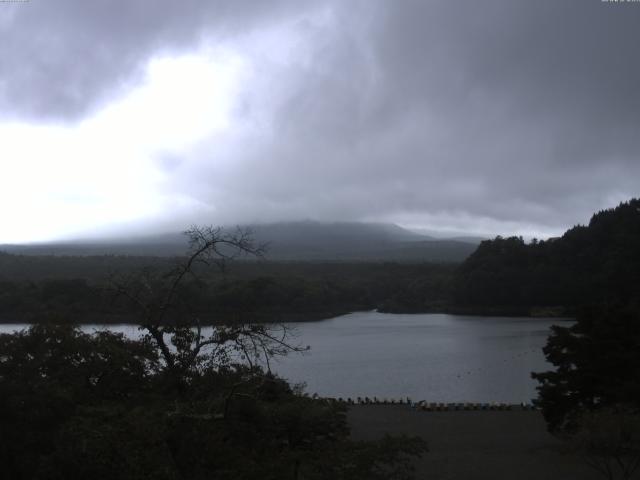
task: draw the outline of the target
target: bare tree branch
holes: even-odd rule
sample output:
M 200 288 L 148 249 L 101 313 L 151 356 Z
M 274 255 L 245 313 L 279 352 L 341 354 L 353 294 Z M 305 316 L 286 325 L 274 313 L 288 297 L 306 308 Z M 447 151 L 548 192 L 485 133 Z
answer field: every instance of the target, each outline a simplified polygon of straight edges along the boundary
M 220 227 L 194 225 L 184 232 L 188 239 L 188 255 L 171 270 L 162 274 L 147 269 L 134 276 L 122 277 L 112 277 L 111 284 L 114 292 L 128 300 L 139 311 L 141 328 L 156 345 L 160 351 L 168 369 L 183 372 L 195 371 L 205 361 L 228 362 L 233 350 L 243 355 L 250 367 L 263 356 L 270 372 L 270 357 L 307 350 L 289 342 L 287 326 L 258 325 L 241 322 L 212 326 L 212 333 L 205 338 L 200 319 L 180 290 L 189 278 L 201 284 L 205 284 L 195 270 L 197 266 L 207 267 L 216 266 L 222 270 L 229 261 L 244 256 L 262 257 L 266 246 L 254 244 L 251 230 L 238 228 L 230 234 Z M 180 312 L 187 312 L 188 319 L 180 318 Z M 211 352 L 205 353 L 205 348 L 214 347 Z

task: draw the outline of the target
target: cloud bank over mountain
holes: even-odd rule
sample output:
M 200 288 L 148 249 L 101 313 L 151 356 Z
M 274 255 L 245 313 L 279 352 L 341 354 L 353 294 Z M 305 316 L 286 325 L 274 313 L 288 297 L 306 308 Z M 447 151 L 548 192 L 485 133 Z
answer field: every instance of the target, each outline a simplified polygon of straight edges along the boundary
M 0 3 L 0 103 L 0 200 L 4 210 L 0 241 L 11 242 L 145 230 L 172 230 L 193 222 L 221 224 L 303 219 L 384 221 L 434 231 L 552 236 L 577 222 L 586 222 L 591 212 L 638 194 L 640 183 L 640 109 L 638 53 L 640 4 L 576 0 L 503 1 L 269 1 L 92 1 Z

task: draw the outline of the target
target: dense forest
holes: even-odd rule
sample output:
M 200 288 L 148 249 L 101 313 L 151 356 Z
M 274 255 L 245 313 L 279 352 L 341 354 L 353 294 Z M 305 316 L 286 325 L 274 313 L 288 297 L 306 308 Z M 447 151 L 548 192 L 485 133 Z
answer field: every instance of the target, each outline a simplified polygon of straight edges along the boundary
M 562 237 L 527 243 L 520 237 L 500 238 L 482 242 L 475 252 L 456 271 L 453 286 L 453 302 L 457 307 L 474 311 L 498 309 L 526 312 L 534 310 L 570 313 L 585 303 L 620 303 L 637 302 L 640 288 L 640 199 L 633 199 L 612 209 L 604 210 L 593 215 L 588 225 L 571 227 Z
M 277 262 L 244 260 L 232 262 L 223 269 L 208 269 L 184 286 L 184 295 L 188 295 L 191 307 L 209 324 L 240 315 L 262 321 L 303 321 L 325 318 L 352 311 L 378 309 L 389 311 L 436 311 L 444 309 L 450 300 L 452 274 L 455 268 L 454 264 L 408 263 Z M 44 320 L 86 322 L 120 322 L 135 321 L 129 304 L 111 289 L 114 279 L 139 276 L 143 272 L 161 273 L 171 270 L 182 258 L 109 256 L 31 256 L 0 253 L 0 321 L 8 322 Z

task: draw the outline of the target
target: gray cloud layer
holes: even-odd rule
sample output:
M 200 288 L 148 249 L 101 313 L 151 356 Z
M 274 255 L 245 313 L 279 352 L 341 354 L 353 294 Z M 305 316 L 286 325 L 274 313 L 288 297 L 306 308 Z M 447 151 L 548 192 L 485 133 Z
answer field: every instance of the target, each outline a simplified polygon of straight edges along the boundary
M 640 112 L 639 3 L 604 3 L 599 0 L 546 0 L 302 2 L 173 1 L 32 1 L 27 4 L 9 4 L 0 6 L 0 31 L 7 40 L 0 45 L 0 107 L 4 117 L 41 121 L 75 122 L 138 80 L 143 64 L 157 52 L 187 52 L 203 42 L 241 45 L 250 36 L 292 21 L 307 57 L 278 63 L 250 49 L 246 52 L 257 75 L 239 99 L 235 114 L 236 128 L 224 136 L 207 139 L 177 160 L 168 154 L 157 163 L 172 172 L 168 192 L 189 196 L 213 209 L 213 223 L 300 218 L 389 220 L 409 224 L 471 231 L 553 233 L 587 219 L 592 211 L 640 193 Z M 324 12 L 327 21 L 315 23 L 307 21 L 304 12 Z
M 231 0 L 153 0 L 93 0 L 88 2 L 79 0 L 58 0 L 52 1 L 31 0 L 2 5 L 0 9 L 0 31 L 5 39 L 0 45 L 0 69 L 2 73 L 0 105 L 3 112 L 30 118 L 51 118 L 61 120 L 76 120 L 98 103 L 108 101 L 115 91 L 135 82 L 144 64 L 150 57 L 163 51 L 174 52 L 186 51 L 194 47 L 204 35 L 215 35 L 221 38 L 258 27 L 262 23 L 277 22 L 299 9 L 296 1 L 276 0 L 268 2 L 238 2 Z

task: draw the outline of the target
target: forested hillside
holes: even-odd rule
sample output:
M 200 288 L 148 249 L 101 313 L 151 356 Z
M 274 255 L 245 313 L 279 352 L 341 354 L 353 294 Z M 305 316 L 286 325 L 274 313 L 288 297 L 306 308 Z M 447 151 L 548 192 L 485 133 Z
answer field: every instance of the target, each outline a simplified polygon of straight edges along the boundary
M 587 226 L 576 226 L 568 230 L 562 237 L 527 243 L 520 237 L 501 238 L 482 242 L 476 251 L 460 266 L 455 275 L 453 298 L 457 306 L 475 309 L 502 307 L 510 308 L 561 307 L 568 312 L 585 303 L 620 303 L 637 302 L 640 290 L 640 199 L 633 199 L 612 209 L 604 210 L 594 214 Z
M 386 311 L 442 311 L 450 302 L 451 280 L 455 264 L 358 262 L 354 263 L 241 261 L 229 263 L 224 271 L 215 269 L 199 272 L 198 281 L 193 280 L 185 284 L 191 308 L 198 312 L 203 320 L 213 323 L 241 315 L 254 320 L 282 320 L 301 321 L 325 318 L 352 311 L 379 308 Z M 138 278 L 143 271 L 160 273 L 170 271 L 181 258 L 108 256 L 36 256 L 0 254 L 0 322 L 35 321 L 48 320 L 71 322 L 110 322 L 137 321 L 126 302 L 114 293 L 111 283 L 113 278 Z

